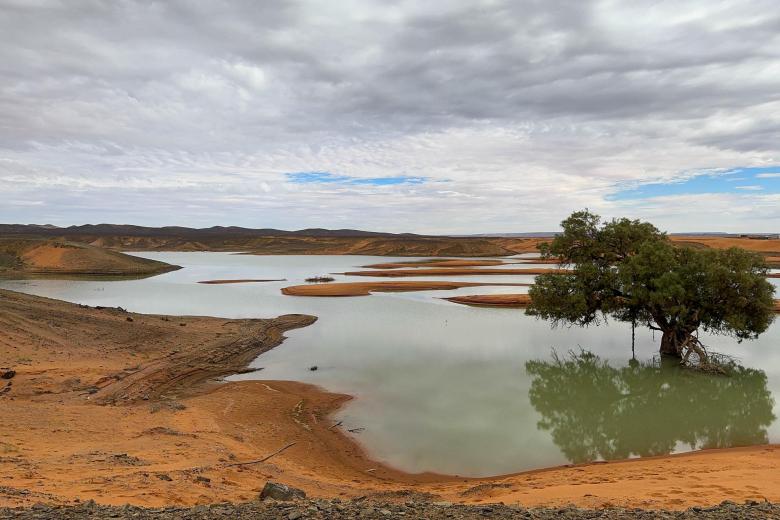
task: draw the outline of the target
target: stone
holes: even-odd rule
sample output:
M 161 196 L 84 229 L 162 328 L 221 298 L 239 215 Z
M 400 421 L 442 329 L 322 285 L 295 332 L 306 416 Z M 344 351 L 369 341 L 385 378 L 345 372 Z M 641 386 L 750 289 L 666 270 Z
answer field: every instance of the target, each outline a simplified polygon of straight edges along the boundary
M 305 498 L 306 496 L 305 491 L 279 483 L 269 481 L 265 485 L 260 494 L 260 499 L 272 498 L 273 500 L 288 501 L 298 498 Z

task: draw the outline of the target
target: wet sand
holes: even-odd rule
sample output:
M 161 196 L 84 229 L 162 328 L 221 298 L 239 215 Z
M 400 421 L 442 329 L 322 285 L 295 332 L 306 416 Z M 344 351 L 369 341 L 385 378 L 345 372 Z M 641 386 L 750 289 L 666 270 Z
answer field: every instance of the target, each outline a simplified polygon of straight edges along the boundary
M 352 272 L 338 273 L 349 276 L 384 277 L 436 276 L 467 276 L 472 275 L 476 276 L 489 275 L 536 275 L 548 273 L 558 273 L 562 274 L 571 272 L 563 269 L 541 268 L 531 268 L 519 269 L 509 268 L 505 269 L 477 268 L 421 268 L 419 269 L 400 269 L 365 271 L 356 271 Z
M 374 292 L 402 292 L 436 290 L 451 290 L 465 287 L 488 286 L 527 286 L 531 284 L 519 283 L 488 283 L 444 281 L 399 281 L 395 282 L 349 282 L 316 284 L 292 286 L 281 289 L 282 294 L 291 296 L 340 297 L 367 296 Z
M 451 302 L 456 303 L 473 306 L 492 307 L 521 308 L 527 307 L 531 302 L 529 294 L 488 294 L 486 295 L 470 295 L 442 298 Z M 774 311 L 780 314 L 780 299 L 774 300 Z
M 281 343 L 284 331 L 311 323 L 314 318 L 295 314 L 267 320 L 230 320 L 215 318 L 142 315 L 115 309 L 97 309 L 0 290 L 0 400 L 4 417 L 0 425 L 0 505 L 29 505 L 36 502 L 69 503 L 91 499 L 104 504 L 188 505 L 253 499 L 268 479 L 300 487 L 313 497 L 366 497 L 388 500 L 422 496 L 435 501 L 478 503 L 496 502 L 594 507 L 616 506 L 681 508 L 730 500 L 780 501 L 780 446 L 756 446 L 627 461 L 555 468 L 481 479 L 426 474 L 410 475 L 371 460 L 351 436 L 344 435 L 328 416 L 351 398 L 299 383 L 275 381 L 217 382 L 224 373 L 239 371 L 260 352 Z
M 417 261 L 381 263 L 362 266 L 360 267 L 371 269 L 388 269 L 411 268 L 421 268 L 425 267 L 436 268 L 479 267 L 488 266 L 505 265 L 515 263 L 496 259 L 475 260 L 459 259 L 427 259 Z
M 531 299 L 528 294 L 491 294 L 489 295 L 472 295 L 443 298 L 451 302 L 472 306 L 493 307 L 522 308 L 530 305 Z
M 196 283 L 203 284 L 212 284 L 216 285 L 221 284 L 232 284 L 251 283 L 274 282 L 285 281 L 285 279 L 220 279 L 218 280 L 211 280 L 199 281 Z

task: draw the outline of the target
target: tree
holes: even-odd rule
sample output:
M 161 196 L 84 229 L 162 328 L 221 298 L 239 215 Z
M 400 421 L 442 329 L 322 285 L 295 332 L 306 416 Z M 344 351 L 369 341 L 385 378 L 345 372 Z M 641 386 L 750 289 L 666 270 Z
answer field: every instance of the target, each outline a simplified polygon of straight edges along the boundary
M 549 320 L 554 324 L 597 325 L 608 318 L 643 325 L 662 333 L 660 353 L 681 358 L 686 362 L 694 354 L 704 366 L 708 364 L 708 356 L 697 335 L 700 328 L 713 333 L 733 336 L 739 340 L 755 338 L 769 327 L 773 319 L 773 286 L 765 279 L 769 269 L 760 255 L 737 248 L 722 250 L 675 247 L 662 232 L 649 223 L 623 218 L 601 223 L 600 217 L 586 210 L 574 213 L 562 222 L 563 232 L 540 248 L 544 257 L 558 257 L 569 271 L 539 275 L 529 292 L 532 302 L 526 313 Z

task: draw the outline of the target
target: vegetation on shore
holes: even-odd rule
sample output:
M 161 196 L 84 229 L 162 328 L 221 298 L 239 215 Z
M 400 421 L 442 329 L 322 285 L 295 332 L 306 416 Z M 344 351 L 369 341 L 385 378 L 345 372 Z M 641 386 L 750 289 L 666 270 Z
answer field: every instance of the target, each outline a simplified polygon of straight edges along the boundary
M 305 279 L 306 282 L 313 283 L 327 283 L 335 281 L 335 278 L 334 278 L 330 276 L 326 276 L 320 275 L 322 276 L 316 276 L 310 277 Z
M 544 257 L 557 256 L 572 272 L 550 272 L 539 276 L 529 292 L 532 302 L 526 312 L 557 324 L 573 324 L 581 326 L 596 324 L 607 318 L 647 327 L 662 332 L 660 353 L 680 358 L 685 363 L 695 360 L 698 365 L 707 367 L 710 361 L 704 346 L 698 338 L 699 329 L 718 334 L 731 335 L 739 340 L 755 338 L 767 329 L 774 318 L 773 286 L 766 280 L 768 269 L 761 255 L 736 248 L 721 250 L 674 247 L 667 237 L 650 223 L 624 219 L 601 223 L 600 218 L 586 210 L 574 213 L 562 222 L 563 232 L 549 244 L 540 247 Z

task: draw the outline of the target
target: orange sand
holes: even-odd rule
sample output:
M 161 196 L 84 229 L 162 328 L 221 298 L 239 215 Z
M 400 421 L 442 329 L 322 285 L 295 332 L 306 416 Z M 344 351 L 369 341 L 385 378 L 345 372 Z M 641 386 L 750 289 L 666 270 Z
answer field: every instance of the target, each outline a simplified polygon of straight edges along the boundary
M 351 282 L 304 285 L 286 287 L 281 290 L 284 295 L 297 296 L 338 297 L 359 296 L 367 296 L 374 292 L 400 292 L 434 290 L 450 290 L 465 287 L 498 285 L 503 286 L 525 286 L 530 284 L 517 283 L 513 284 L 502 284 L 467 282 L 441 281 L 401 281 L 397 282 Z
M 213 280 L 199 281 L 198 284 L 229 284 L 252 283 L 269 282 L 286 281 L 283 279 L 222 279 L 220 280 Z
M 457 276 L 480 275 L 536 275 L 548 273 L 566 273 L 570 271 L 559 269 L 548 269 L 540 268 L 518 269 L 465 268 L 433 268 L 429 269 L 402 269 L 346 272 L 341 274 L 352 276 L 383 277 L 435 276 Z
M 452 302 L 473 306 L 498 307 L 518 308 L 527 307 L 531 301 L 529 294 L 491 294 L 489 295 L 472 295 L 443 298 Z
M 180 504 L 187 505 L 253 499 L 268 479 L 302 488 L 312 497 L 401 497 L 414 493 L 429 493 L 433 500 L 474 503 L 500 502 L 536 505 L 622 506 L 652 508 L 680 508 L 717 504 L 723 500 L 780 500 L 780 446 L 772 445 L 718 450 L 618 462 L 562 467 L 481 479 L 460 478 L 431 474 L 409 475 L 371 460 L 328 416 L 350 398 L 296 382 L 252 381 L 214 385 L 207 380 L 281 341 L 281 330 L 311 322 L 310 318 L 292 315 L 278 320 L 235 320 L 131 314 L 112 309 L 99 310 L 0 290 L 0 370 L 16 369 L 15 378 L 0 381 L 3 420 L 0 424 L 0 505 L 29 505 L 38 501 L 61 503 L 92 499 L 102 503 L 156 506 Z
M 427 259 L 427 260 L 404 262 L 399 262 L 381 263 L 362 266 L 363 268 L 378 269 L 418 268 L 427 267 L 451 268 L 464 267 L 476 267 L 502 265 L 511 263 L 496 259 L 474 260 L 450 259 L 436 260 L 438 259 Z
M 471 295 L 442 298 L 455 303 L 473 306 L 498 307 L 517 308 L 522 308 L 527 307 L 531 301 L 529 294 L 489 294 L 487 295 Z M 780 299 L 774 300 L 774 311 L 780 313 Z

